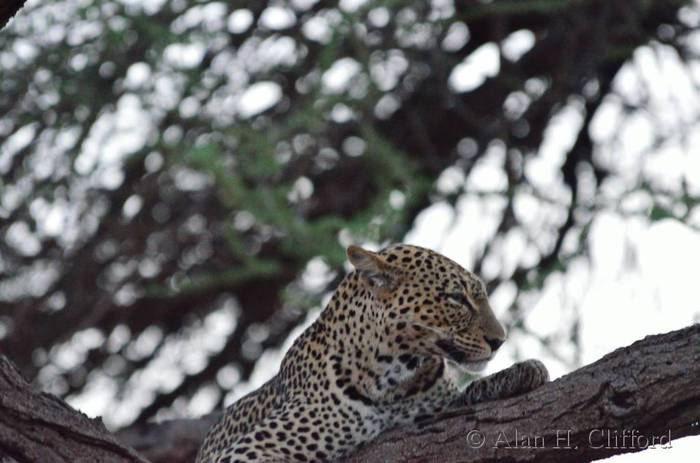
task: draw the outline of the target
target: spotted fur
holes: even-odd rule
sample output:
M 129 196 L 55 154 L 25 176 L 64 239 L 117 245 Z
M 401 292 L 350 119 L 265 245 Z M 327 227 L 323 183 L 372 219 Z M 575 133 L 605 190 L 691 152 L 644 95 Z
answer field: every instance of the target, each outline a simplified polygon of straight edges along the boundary
M 534 361 L 523 362 L 495 375 L 475 381 L 462 394 L 455 383 L 456 370 L 479 370 L 505 340 L 505 331 L 492 312 L 481 280 L 451 260 L 435 252 L 415 246 L 396 245 L 375 253 L 352 245 L 348 250 L 348 258 L 355 268 L 340 284 L 322 314 L 294 343 L 283 359 L 280 371 L 266 384 L 229 407 L 220 422 L 211 429 L 197 457 L 197 463 L 330 461 L 346 454 L 390 427 L 431 417 L 456 404 L 470 404 L 526 392 L 547 381 L 547 371 L 541 363 Z

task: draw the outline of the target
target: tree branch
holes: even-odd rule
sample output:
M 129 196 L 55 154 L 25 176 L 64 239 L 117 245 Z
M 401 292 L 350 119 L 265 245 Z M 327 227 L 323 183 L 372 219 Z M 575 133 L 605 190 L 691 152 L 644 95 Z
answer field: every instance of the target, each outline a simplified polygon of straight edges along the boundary
M 700 387 L 696 384 L 700 374 L 700 323 L 687 328 L 661 335 L 650 336 L 627 347 L 616 350 L 594 363 L 573 372 L 526 395 L 453 411 L 433 421 L 386 432 L 345 461 L 346 463 L 395 461 L 420 462 L 575 462 L 595 460 L 617 454 L 642 450 L 646 447 L 644 440 L 656 436 L 658 445 L 681 437 L 700 434 Z M 107 433 L 99 420 L 90 420 L 51 395 L 33 392 L 7 360 L 0 355 L 0 457 L 7 454 L 19 461 L 61 462 L 66 461 L 143 461 L 132 451 Z M 191 462 L 209 427 L 218 417 L 212 414 L 199 420 L 174 420 L 158 424 L 149 423 L 126 429 L 117 435 L 121 441 L 137 449 L 153 462 Z
M 642 449 L 641 442 L 632 445 L 629 438 L 622 444 L 622 432 L 626 430 L 644 435 L 671 436 L 671 441 L 684 436 L 700 434 L 700 388 L 697 383 L 700 373 L 700 324 L 662 335 L 650 336 L 627 347 L 616 350 L 594 363 L 575 371 L 528 394 L 511 399 L 487 403 L 451 412 L 430 423 L 396 429 L 383 434 L 344 462 L 348 463 L 397 461 L 408 462 L 566 462 L 581 462 Z M 118 436 L 156 463 L 191 461 L 198 445 L 204 438 L 207 427 L 196 420 L 176 420 L 162 424 L 148 424 L 139 428 L 137 433 L 129 428 Z M 606 429 L 611 437 L 618 431 L 618 448 L 594 448 L 605 444 Z M 189 435 L 189 440 L 175 447 L 167 442 L 181 442 L 181 435 Z M 531 447 L 544 443 L 544 447 L 526 448 L 526 437 L 531 437 Z M 479 447 L 478 439 L 482 434 L 486 441 Z M 172 454 L 163 450 L 174 447 Z M 567 441 L 572 449 L 565 449 Z M 506 448 L 506 441 L 514 448 Z M 468 436 L 475 440 L 469 443 Z
M 52 395 L 36 391 L 23 379 L 16 368 L 4 355 L 0 355 L 0 461 L 30 462 L 61 463 L 86 462 L 120 463 L 124 462 L 141 463 L 145 461 L 131 449 L 118 442 L 116 438 L 107 431 L 100 419 L 91 419 L 67 405 L 64 401 Z
M 581 462 L 644 449 L 643 441 L 632 442 L 630 437 L 621 442 L 625 431 L 645 436 L 670 436 L 671 440 L 690 435 L 700 435 L 700 323 L 688 328 L 662 335 L 650 336 L 627 347 L 616 350 L 594 363 L 573 372 L 530 393 L 511 399 L 481 404 L 472 408 L 455 411 L 430 424 L 403 428 L 385 433 L 346 461 L 347 463 L 396 461 L 409 462 L 525 462 Z M 607 437 L 616 435 L 619 440 L 607 446 Z
M 13 16 L 23 7 L 26 0 L 4 0 L 0 6 L 0 30 L 4 28 L 8 23 Z

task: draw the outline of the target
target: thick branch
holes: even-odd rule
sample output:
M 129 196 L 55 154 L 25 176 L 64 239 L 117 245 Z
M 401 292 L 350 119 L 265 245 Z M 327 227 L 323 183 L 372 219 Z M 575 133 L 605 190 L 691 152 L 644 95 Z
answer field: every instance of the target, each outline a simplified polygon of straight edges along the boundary
M 384 434 L 350 458 L 347 462 L 464 462 L 581 462 L 644 449 L 643 441 L 632 443 L 631 437 L 622 442 L 624 430 L 647 436 L 671 436 L 671 440 L 685 436 L 700 434 L 700 324 L 662 335 L 650 336 L 628 347 L 619 349 L 593 363 L 525 395 L 506 400 L 482 404 L 473 408 L 456 411 L 430 424 L 399 429 Z M 616 448 L 606 448 L 607 436 L 619 436 Z
M 22 8 L 26 0 L 4 0 L 0 5 L 0 30 L 4 28 L 8 23 L 13 16 Z
M 17 370 L 4 356 L 0 354 L 0 461 L 5 461 L 5 457 L 9 457 L 20 463 L 29 462 L 59 463 L 88 462 L 120 463 L 125 462 L 146 462 L 132 450 L 119 443 L 105 428 L 100 419 L 90 419 L 53 395 L 37 392 L 23 379 Z
M 418 462 L 494 462 L 498 461 L 581 462 L 644 449 L 643 441 L 627 437 L 623 443 L 624 432 L 675 439 L 700 433 L 700 386 L 696 383 L 700 375 L 700 323 L 687 328 L 662 335 L 650 336 L 523 396 L 454 411 L 430 423 L 393 430 L 383 434 L 345 461 L 349 463 L 395 461 Z M 34 392 L 5 358 L 0 355 L 0 457 L 7 454 L 19 461 L 61 462 L 66 461 L 143 461 L 129 448 L 121 445 L 107 433 L 99 420 L 90 420 L 51 395 Z M 122 441 L 136 448 L 153 462 L 189 462 L 216 417 L 210 416 L 199 420 L 176 420 L 159 424 L 145 424 L 122 431 L 118 436 Z M 617 448 L 606 448 L 606 436 L 618 436 Z
M 406 462 L 562 462 L 581 462 L 642 449 L 627 441 L 625 446 L 621 442 L 623 430 L 636 431 L 645 435 L 668 436 L 669 430 L 672 440 L 685 436 L 700 434 L 700 385 L 700 325 L 696 324 L 686 329 L 649 337 L 613 352 L 596 362 L 548 384 L 526 395 L 455 411 L 426 425 L 407 427 L 387 432 L 346 460 L 347 463 L 399 461 Z M 150 424 L 121 432 L 119 437 L 155 462 L 187 462 L 195 454 L 197 443 L 203 440 L 207 427 L 197 420 L 177 420 L 162 424 Z M 620 449 L 593 448 L 602 445 L 602 429 L 618 430 Z M 544 448 L 524 448 L 526 437 L 532 437 L 532 447 L 544 443 Z M 467 439 L 471 430 L 478 430 L 474 441 L 470 444 Z M 514 448 L 516 443 L 516 429 L 519 448 L 506 449 L 506 440 Z M 480 434 L 486 439 L 482 446 L 477 445 Z M 570 446 L 578 448 L 565 449 L 568 437 Z M 182 434 L 189 435 L 185 443 L 181 439 Z

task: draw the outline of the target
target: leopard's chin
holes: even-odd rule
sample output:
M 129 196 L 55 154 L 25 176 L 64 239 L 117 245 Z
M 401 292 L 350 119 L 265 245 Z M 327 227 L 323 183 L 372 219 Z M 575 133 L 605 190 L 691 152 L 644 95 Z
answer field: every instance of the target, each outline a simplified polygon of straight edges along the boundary
M 465 372 L 470 373 L 481 373 L 486 367 L 490 359 L 485 359 L 477 361 L 469 362 L 463 362 L 459 364 L 460 368 L 464 370 Z
M 466 374 L 479 375 L 486 367 L 490 359 L 486 359 L 475 361 L 468 361 L 456 362 L 451 359 L 445 359 L 450 366 L 457 372 L 461 375 Z

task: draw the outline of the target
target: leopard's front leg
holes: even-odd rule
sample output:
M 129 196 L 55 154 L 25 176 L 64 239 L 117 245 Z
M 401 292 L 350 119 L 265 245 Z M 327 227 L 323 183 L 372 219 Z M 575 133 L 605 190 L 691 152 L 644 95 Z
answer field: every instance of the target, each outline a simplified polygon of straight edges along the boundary
M 472 405 L 477 403 L 513 397 L 538 388 L 549 380 L 549 374 L 543 363 L 538 360 L 532 359 L 517 363 L 508 368 L 486 377 L 473 381 L 466 387 L 456 405 Z

